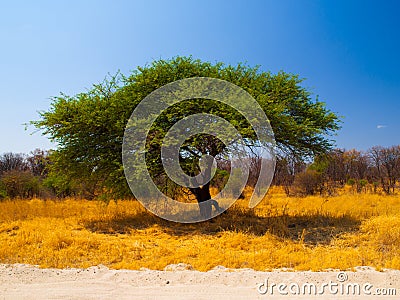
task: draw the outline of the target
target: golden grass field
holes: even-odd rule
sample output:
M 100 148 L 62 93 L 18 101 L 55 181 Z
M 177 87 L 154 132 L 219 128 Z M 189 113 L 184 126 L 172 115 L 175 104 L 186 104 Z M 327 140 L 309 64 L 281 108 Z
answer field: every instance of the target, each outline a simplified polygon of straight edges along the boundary
M 287 197 L 275 187 L 255 209 L 248 209 L 246 200 L 239 200 L 224 214 L 210 221 L 197 224 L 177 224 L 163 220 L 150 214 L 136 201 L 111 201 L 108 205 L 102 202 L 73 199 L 52 201 L 39 199 L 7 201 L 0 202 L 0 263 L 23 263 L 58 268 L 75 267 L 84 268 L 94 265 L 102 264 L 115 269 L 138 269 L 142 267 L 161 270 L 169 264 L 186 263 L 201 271 L 207 271 L 220 264 L 229 268 L 251 268 L 257 270 L 271 270 L 277 268 L 318 271 L 331 268 L 343 270 L 362 265 L 372 266 L 380 270 L 384 268 L 400 269 L 400 195 L 389 196 L 345 193 L 334 198 L 310 197 L 303 198 Z

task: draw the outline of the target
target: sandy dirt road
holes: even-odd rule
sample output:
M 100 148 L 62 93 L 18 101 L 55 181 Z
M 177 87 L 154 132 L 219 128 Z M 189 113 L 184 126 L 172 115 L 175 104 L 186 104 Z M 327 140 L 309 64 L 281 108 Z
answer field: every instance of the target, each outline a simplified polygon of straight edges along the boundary
M 185 270 L 185 266 L 179 265 L 170 266 L 167 271 L 161 271 L 143 270 L 139 271 L 125 270 L 111 270 L 103 266 L 98 266 L 85 269 L 42 269 L 29 265 L 16 264 L 12 265 L 0 265 L 0 299 L 154 299 L 388 299 L 400 299 L 400 271 L 395 270 L 375 271 L 367 267 L 356 268 L 356 272 L 341 272 L 336 271 L 322 272 L 287 272 L 283 271 L 265 272 L 244 269 L 240 270 L 232 270 L 220 267 L 208 272 L 201 272 L 190 270 Z

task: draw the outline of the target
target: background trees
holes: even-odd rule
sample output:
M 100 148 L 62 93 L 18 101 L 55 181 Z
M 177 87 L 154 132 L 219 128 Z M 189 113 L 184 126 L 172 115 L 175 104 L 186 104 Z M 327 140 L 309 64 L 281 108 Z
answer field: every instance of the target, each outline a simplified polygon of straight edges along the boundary
M 394 146 L 387 148 L 377 146 L 369 150 L 369 155 L 372 167 L 372 171 L 370 177 L 374 180 L 379 181 L 384 192 L 388 194 L 394 193 L 396 184 L 400 179 L 400 146 Z
M 0 175 L 1 175 L 6 172 L 13 170 L 22 171 L 27 169 L 28 167 L 25 158 L 23 154 L 11 153 L 4 153 L 4 154 L 0 156 Z
M 397 184 L 400 182 L 400 146 L 395 146 L 387 147 L 377 146 L 365 151 L 335 149 L 323 155 L 317 156 L 313 163 L 309 165 L 306 172 L 299 173 L 297 177 L 307 177 L 307 170 L 315 170 L 321 178 L 319 189 L 320 193 L 333 194 L 338 189 L 347 185 L 351 186 L 354 192 L 358 193 L 370 191 L 375 193 L 381 191 L 386 194 L 396 193 Z M 299 189 L 303 191 L 307 188 L 304 187 Z M 312 178 L 308 178 L 310 182 Z
M 313 161 L 308 162 L 288 156 L 278 156 L 272 185 L 283 187 L 287 195 L 296 195 L 300 196 L 320 194 L 327 196 L 334 195 L 340 190 L 347 186 L 353 193 L 369 193 L 392 194 L 398 192 L 400 179 L 400 146 L 383 147 L 377 146 L 366 151 L 334 149 L 322 155 L 317 156 Z M 27 155 L 12 153 L 7 153 L 0 155 L 0 165 L 1 169 L 0 182 L 0 199 L 7 198 L 30 198 L 34 197 L 53 198 L 75 197 L 92 198 L 96 195 L 101 197 L 101 190 L 96 190 L 95 181 L 92 185 L 88 185 L 88 180 L 84 178 L 71 179 L 62 172 L 57 172 L 52 168 L 53 164 L 52 157 L 48 151 L 38 149 Z M 220 162 L 219 170 L 211 182 L 213 186 L 220 189 L 224 186 L 230 171 L 230 165 L 225 162 Z M 250 174 L 247 185 L 253 187 L 259 171 L 259 161 L 256 157 L 248 161 L 250 168 Z M 183 196 L 178 186 L 171 184 L 165 186 L 162 191 L 173 196 Z
M 22 198 L 43 197 L 48 195 L 42 185 L 47 173 L 47 166 L 49 162 L 48 157 L 48 152 L 43 150 L 36 149 L 28 155 L 13 153 L 5 153 L 0 156 L 0 198 L 10 197 L 11 198 Z

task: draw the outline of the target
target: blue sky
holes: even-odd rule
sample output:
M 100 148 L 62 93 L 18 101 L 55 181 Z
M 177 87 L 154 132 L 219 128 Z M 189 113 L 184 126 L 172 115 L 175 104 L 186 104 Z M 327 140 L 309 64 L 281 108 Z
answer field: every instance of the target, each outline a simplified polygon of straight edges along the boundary
M 160 1 L 118 1 L 3 1 L 0 11 L 0 85 L 1 89 L 0 132 L 0 152 L 28 152 L 36 148 L 52 148 L 52 144 L 39 133 L 33 134 L 34 128 L 25 129 L 23 124 L 38 118 L 37 111 L 49 109 L 51 97 L 63 92 L 71 95 L 81 92 L 102 80 L 109 73 L 113 74 L 119 69 L 125 74 L 139 66 L 160 58 L 170 58 L 177 55 L 188 55 L 212 62 L 221 61 L 232 64 L 245 61 L 251 66 L 260 65 L 262 70 L 277 72 L 281 70 L 297 74 L 306 79 L 303 85 L 307 87 L 333 110 L 343 117 L 343 128 L 336 137 L 337 147 L 367 149 L 375 145 L 387 146 L 399 144 L 400 112 L 400 1 Z

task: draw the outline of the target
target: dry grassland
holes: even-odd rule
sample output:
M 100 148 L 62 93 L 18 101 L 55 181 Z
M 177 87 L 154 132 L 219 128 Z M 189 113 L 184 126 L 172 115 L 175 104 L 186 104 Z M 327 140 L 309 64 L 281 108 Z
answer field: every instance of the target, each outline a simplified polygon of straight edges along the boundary
M 246 200 L 239 200 L 227 212 L 211 221 L 195 224 L 175 224 L 151 215 L 136 201 L 112 201 L 107 205 L 101 202 L 73 199 L 53 201 L 35 200 L 0 201 L 0 263 L 23 263 L 56 268 L 76 267 L 83 268 L 100 264 L 116 269 L 134 269 L 147 268 L 160 270 L 169 264 L 186 263 L 201 271 L 206 271 L 220 265 L 230 268 L 251 268 L 257 270 L 271 270 L 277 268 L 286 268 L 297 270 L 351 269 L 356 266 L 367 265 L 378 269 L 387 268 L 400 269 L 400 195 L 388 196 L 345 193 L 339 196 L 327 198 L 316 197 L 296 198 L 286 196 L 276 187 L 255 209 L 248 209 Z

